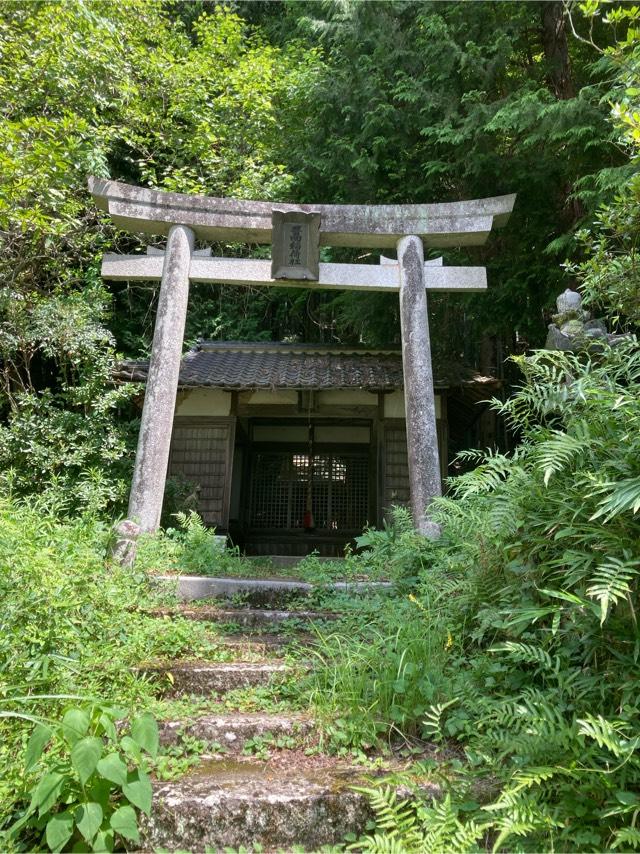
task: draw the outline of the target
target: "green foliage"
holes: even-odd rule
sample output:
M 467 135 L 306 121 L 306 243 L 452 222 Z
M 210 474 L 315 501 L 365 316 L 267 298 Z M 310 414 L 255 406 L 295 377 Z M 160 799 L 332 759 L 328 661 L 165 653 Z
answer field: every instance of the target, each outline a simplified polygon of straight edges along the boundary
M 193 510 L 186 514 L 181 512 L 174 514 L 179 527 L 162 529 L 155 533 L 140 536 L 136 564 L 138 570 L 153 572 L 159 570 L 200 575 L 250 574 L 251 565 L 249 561 L 241 557 L 237 549 L 229 549 L 216 537 L 215 529 L 205 527 L 201 519 Z
M 140 842 L 137 811 L 150 815 L 152 796 L 151 782 L 144 768 L 144 754 L 155 759 L 158 749 L 158 729 L 155 720 L 147 714 L 132 721 L 128 735 L 115 722 L 123 713 L 97 704 L 86 708 L 74 707 L 68 709 L 59 723 L 38 723 L 28 741 L 25 758 L 25 787 L 22 795 L 25 805 L 20 816 L 2 835 L 5 845 L 14 842 L 18 835 L 35 847 L 58 851 L 85 845 L 92 851 L 113 851 L 120 840 L 135 843 Z
M 319 665 L 309 678 L 311 699 L 317 706 L 320 717 L 325 720 L 330 748 L 344 755 L 352 747 L 369 747 L 398 731 L 413 733 L 419 730 L 420 721 L 441 690 L 441 668 L 446 638 L 442 636 L 442 626 L 423 620 L 415 604 L 369 593 L 361 601 L 357 599 L 352 611 L 329 630 L 316 629 L 318 639 L 313 649 Z
M 421 715 L 424 736 L 442 743 L 458 741 L 466 754 L 466 769 L 455 768 L 448 784 L 451 813 L 438 804 L 399 807 L 382 793 L 374 804 L 379 816 L 378 835 L 363 842 L 374 850 L 441 850 L 429 834 L 440 833 L 447 850 L 474 850 L 486 836 L 494 850 L 610 850 L 634 847 L 640 768 L 637 601 L 640 558 L 640 519 L 632 486 L 640 476 L 640 348 L 633 339 L 596 356 L 541 352 L 518 360 L 526 382 L 500 409 L 523 439 L 513 456 L 490 454 L 474 470 L 451 481 L 450 496 L 437 502 L 436 517 L 442 526 L 442 539 L 425 546 L 413 624 L 427 626 L 435 648 L 424 670 L 407 673 L 405 689 L 410 696 L 426 678 L 437 688 L 428 709 Z M 497 789 L 498 793 L 464 811 L 470 791 Z M 397 612 L 386 614 L 387 627 L 401 625 L 407 638 L 405 611 L 396 605 Z M 334 703 L 350 708 L 352 692 L 338 682 Z M 343 663 L 361 647 L 344 638 Z M 332 661 L 327 681 L 337 678 L 343 665 Z M 385 653 L 380 651 L 376 675 L 385 673 Z M 634 499 L 611 500 L 629 490 Z M 378 688 L 369 697 L 375 711 Z M 410 732 L 406 718 L 399 727 Z
M 571 38 L 561 4 L 555 4 L 555 21 L 545 20 L 544 7 L 552 4 L 517 3 L 347 2 L 291 4 L 295 34 L 312 43 L 319 41 L 326 50 L 325 66 L 307 92 L 306 121 L 289 134 L 287 163 L 297 175 L 296 190 L 307 203 L 321 198 L 343 203 L 401 203 L 473 198 L 517 191 L 518 201 L 508 228 L 482 252 L 482 264 L 488 264 L 489 278 L 501 286 L 460 306 L 460 295 L 431 298 L 435 352 L 451 359 L 477 358 L 480 336 L 498 335 L 512 353 L 523 340 L 537 346 L 544 339 L 544 316 L 563 280 L 556 261 L 574 248 L 573 229 L 604 198 L 611 196 L 629 175 L 625 155 L 615 145 L 618 135 L 607 121 L 611 86 L 608 66 L 593 62 L 599 56 L 591 46 Z M 373 344 L 399 340 L 397 300 L 381 295 L 365 299 L 347 292 L 308 303 L 319 328 L 327 336 L 348 334 Z M 472 263 L 469 253 L 449 251 L 445 263 Z M 606 45 L 613 35 L 597 19 L 595 32 Z M 587 27 L 579 15 L 574 25 L 582 32 Z M 564 72 L 564 90 L 554 82 Z M 565 66 L 559 55 L 566 48 Z
M 42 773 L 62 774 L 68 798 L 72 798 L 70 769 L 85 759 L 62 749 L 73 736 L 74 720 L 90 719 L 90 729 L 83 730 L 82 736 L 106 739 L 103 754 L 115 751 L 117 743 L 130 754 L 132 773 L 139 763 L 132 741 L 153 756 L 155 749 L 151 722 L 138 712 L 152 705 L 155 686 L 132 669 L 142 662 L 162 656 L 205 655 L 215 649 L 205 627 L 183 619 L 160 620 L 146 612 L 154 600 L 150 599 L 144 574 L 105 564 L 104 555 L 109 535 L 108 525 L 97 520 L 95 513 L 61 521 L 55 515 L 58 493 L 27 502 L 0 500 L 0 593 L 3 605 L 0 638 L 0 830 L 6 831 L 25 808 L 26 789 L 35 785 L 36 759 L 42 763 Z M 123 729 L 116 738 L 106 711 L 113 706 L 135 719 L 128 741 Z M 70 701 L 78 702 L 85 698 L 102 698 L 93 704 L 94 711 L 83 710 L 65 714 Z M 33 724 L 41 721 L 49 729 L 38 728 L 32 736 Z M 50 732 L 56 738 L 43 754 Z M 126 796 L 138 808 L 134 795 Z M 68 808 L 57 798 L 62 811 Z M 83 774 L 79 764 L 74 774 Z
M 617 135 L 616 141 L 630 159 L 627 179 L 619 188 L 613 199 L 599 209 L 592 225 L 581 230 L 577 236 L 583 251 L 584 258 L 566 266 L 579 278 L 587 301 L 602 310 L 621 328 L 637 329 L 640 324 L 640 281 L 637 269 L 636 249 L 639 235 L 638 203 L 640 199 L 640 178 L 637 173 L 640 148 L 640 116 L 638 109 L 640 90 L 638 83 L 640 68 L 640 45 L 638 37 L 639 10 L 637 6 L 626 5 L 611 9 L 598 1 L 589 5 L 590 20 L 602 15 L 610 26 L 614 28 L 617 36 L 615 44 L 603 49 L 590 40 L 591 46 L 601 54 L 603 63 L 613 71 L 616 84 L 608 99 L 612 112 L 613 125 Z
M 430 808 L 417 800 L 398 800 L 397 793 L 388 786 L 383 789 L 360 789 L 368 795 L 375 815 L 377 832 L 360 839 L 347 849 L 378 854 L 419 854 L 426 851 L 441 854 L 449 852 L 465 852 L 477 850 L 491 822 L 477 823 L 472 821 L 460 821 L 460 806 L 453 804 L 449 794 L 440 802 L 434 802 Z
M 154 294 L 118 285 L 109 290 L 99 282 L 99 257 L 117 240 L 126 249 L 136 241 L 118 236 L 106 217 L 99 216 L 87 191 L 86 179 L 91 173 L 179 191 L 266 198 L 287 198 L 293 178 L 277 155 L 286 122 L 300 122 L 298 91 L 311 80 L 320 61 L 315 50 L 292 44 L 282 49 L 270 45 L 227 8 L 219 5 L 191 20 L 166 9 L 164 3 L 129 0 L 116 4 L 96 0 L 90 3 L 13 3 L 0 9 L 0 243 L 0 416 L 0 466 L 14 469 L 14 494 L 27 494 L 44 485 L 58 485 L 67 495 L 68 511 L 87 507 L 87 488 L 74 489 L 78 481 L 91 479 L 104 508 L 121 512 L 136 425 L 130 401 L 139 392 L 133 387 L 114 389 L 111 374 L 119 347 L 134 356 L 148 351 L 153 318 Z M 224 334 L 237 337 L 239 328 L 255 328 L 240 300 L 219 299 L 211 312 L 211 288 L 195 294 L 186 338 Z

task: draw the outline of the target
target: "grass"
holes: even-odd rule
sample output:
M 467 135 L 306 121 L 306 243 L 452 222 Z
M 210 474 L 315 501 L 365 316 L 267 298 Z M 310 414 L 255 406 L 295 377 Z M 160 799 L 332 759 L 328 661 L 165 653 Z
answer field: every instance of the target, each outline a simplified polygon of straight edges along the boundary
M 371 560 L 369 553 L 355 554 L 347 548 L 344 559 L 324 560 L 316 552 L 301 558 L 294 567 L 278 567 L 274 561 L 266 557 L 258 559 L 245 557 L 237 548 L 221 548 L 216 538 L 215 530 L 206 528 L 196 514 L 176 514 L 178 527 L 164 530 L 152 535 L 143 536 L 139 541 L 137 567 L 151 574 L 166 573 L 171 574 L 202 575 L 214 577 L 271 579 L 294 579 L 322 586 L 339 581 L 388 581 L 394 574 L 385 561 Z

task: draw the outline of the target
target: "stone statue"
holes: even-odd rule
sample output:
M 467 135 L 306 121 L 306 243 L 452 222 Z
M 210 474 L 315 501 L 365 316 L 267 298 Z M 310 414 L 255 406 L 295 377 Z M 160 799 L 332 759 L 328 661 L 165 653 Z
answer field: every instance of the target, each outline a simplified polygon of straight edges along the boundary
M 582 297 L 578 292 L 567 289 L 556 299 L 557 313 L 553 317 L 553 323 L 549 325 L 545 349 L 552 350 L 573 351 L 601 349 L 603 344 L 613 346 L 626 336 L 608 333 L 606 325 L 602 319 L 591 319 L 591 314 L 582 308 Z

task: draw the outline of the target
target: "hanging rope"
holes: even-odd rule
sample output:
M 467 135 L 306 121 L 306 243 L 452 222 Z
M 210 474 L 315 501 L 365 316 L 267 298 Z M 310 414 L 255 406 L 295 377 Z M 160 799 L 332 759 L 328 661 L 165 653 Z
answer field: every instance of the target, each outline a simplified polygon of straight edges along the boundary
M 308 414 L 308 472 L 306 502 L 303 524 L 304 530 L 311 530 L 315 528 L 315 523 L 313 515 L 313 465 L 314 443 L 314 427 L 311 421 L 311 413 L 313 392 L 309 391 Z

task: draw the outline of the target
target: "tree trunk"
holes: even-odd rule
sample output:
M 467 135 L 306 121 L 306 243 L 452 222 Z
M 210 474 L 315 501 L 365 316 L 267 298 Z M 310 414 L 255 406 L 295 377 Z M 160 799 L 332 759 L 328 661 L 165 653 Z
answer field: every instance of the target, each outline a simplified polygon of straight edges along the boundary
M 548 80 L 551 89 L 559 100 L 565 100 L 574 97 L 575 93 L 571 73 L 563 3 L 553 0 L 553 2 L 542 2 L 542 44 L 548 68 Z

